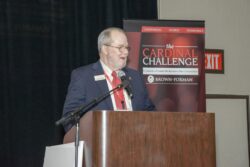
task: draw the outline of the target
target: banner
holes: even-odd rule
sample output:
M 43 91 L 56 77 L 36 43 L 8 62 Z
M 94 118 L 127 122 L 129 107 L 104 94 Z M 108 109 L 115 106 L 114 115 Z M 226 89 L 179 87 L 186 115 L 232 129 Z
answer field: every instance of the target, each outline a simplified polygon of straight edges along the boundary
M 205 101 L 205 84 L 204 61 L 204 44 L 205 34 L 204 21 L 185 21 L 163 20 L 124 20 L 124 28 L 127 33 L 129 43 L 131 47 L 131 51 L 129 57 L 128 66 L 141 72 L 149 92 L 150 99 L 152 99 L 158 110 L 162 111 L 199 112 L 206 112 Z

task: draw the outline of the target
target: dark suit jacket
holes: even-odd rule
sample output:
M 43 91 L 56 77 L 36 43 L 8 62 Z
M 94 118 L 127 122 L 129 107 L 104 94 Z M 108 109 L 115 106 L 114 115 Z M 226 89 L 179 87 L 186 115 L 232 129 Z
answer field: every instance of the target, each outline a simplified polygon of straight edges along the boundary
M 104 73 L 100 61 L 89 65 L 78 68 L 73 71 L 71 75 L 71 79 L 63 110 L 63 115 L 75 110 L 80 106 L 85 104 L 89 102 L 95 98 L 109 91 L 107 83 L 105 79 L 103 80 L 95 81 L 94 76 L 103 75 Z M 134 111 L 150 111 L 155 110 L 155 107 L 149 98 L 145 85 L 141 77 L 140 73 L 132 69 L 128 68 L 124 68 L 123 70 L 126 74 L 126 75 L 130 82 L 132 91 L 133 92 L 132 105 Z M 98 104 L 92 107 L 91 110 L 113 110 L 113 106 L 112 103 L 110 96 Z M 67 132 L 72 125 L 68 126 L 64 126 Z

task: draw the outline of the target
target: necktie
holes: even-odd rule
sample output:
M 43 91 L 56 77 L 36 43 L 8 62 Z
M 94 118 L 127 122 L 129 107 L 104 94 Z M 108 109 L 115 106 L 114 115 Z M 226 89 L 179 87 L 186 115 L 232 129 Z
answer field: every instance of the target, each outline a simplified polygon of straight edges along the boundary
M 124 96 L 123 91 L 123 90 L 121 87 L 119 90 L 118 88 L 115 92 L 114 90 L 114 95 L 116 106 L 118 110 L 125 109 L 126 109 L 126 105 Z M 120 78 L 118 78 L 117 74 L 114 70 L 112 73 L 113 81 L 112 79 L 112 83 L 113 87 L 117 87 L 120 83 L 121 85 L 121 81 Z

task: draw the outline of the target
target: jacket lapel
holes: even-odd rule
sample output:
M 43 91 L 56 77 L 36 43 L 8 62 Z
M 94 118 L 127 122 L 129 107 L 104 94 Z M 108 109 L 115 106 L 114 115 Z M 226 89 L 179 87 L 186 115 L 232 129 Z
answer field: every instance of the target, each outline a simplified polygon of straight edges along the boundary
M 132 92 L 134 92 L 134 87 L 133 82 L 134 84 L 133 80 L 133 76 L 132 78 L 131 72 L 130 74 L 126 67 L 122 69 L 125 73 L 126 75 L 127 80 L 128 80 L 131 87 Z M 136 104 L 134 96 L 131 98 L 132 108 L 135 109 L 136 108 Z
M 101 80 L 95 81 L 96 84 L 99 89 L 99 93 L 100 91 L 99 95 L 101 95 L 109 91 L 106 79 Z M 93 77 L 100 75 L 104 75 L 104 72 L 100 62 L 100 59 L 98 62 L 94 63 L 92 67 L 93 69 L 93 75 L 94 73 Z M 108 97 L 103 101 L 106 103 L 107 107 L 107 109 L 113 109 L 112 100 L 111 102 L 111 98 L 110 96 Z

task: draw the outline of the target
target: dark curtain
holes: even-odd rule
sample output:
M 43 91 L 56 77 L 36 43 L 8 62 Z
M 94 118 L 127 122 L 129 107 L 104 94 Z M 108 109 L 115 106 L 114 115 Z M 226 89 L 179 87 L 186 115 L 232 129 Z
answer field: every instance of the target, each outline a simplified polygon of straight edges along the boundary
M 0 165 L 4 167 L 38 167 L 43 165 L 43 159 L 46 146 L 50 145 L 61 144 L 64 133 L 62 127 L 56 127 L 54 123 L 60 118 L 70 76 L 70 72 L 76 67 L 94 62 L 98 59 L 97 48 L 97 36 L 102 29 L 111 26 L 115 26 L 122 27 L 122 19 L 157 19 L 157 7 L 156 0 L 149 0 L 145 1 L 137 0 L 45 0 L 1 0 L 0 5 L 0 113 Z

